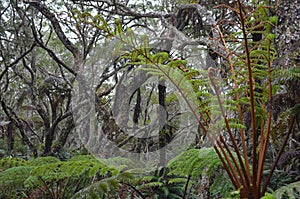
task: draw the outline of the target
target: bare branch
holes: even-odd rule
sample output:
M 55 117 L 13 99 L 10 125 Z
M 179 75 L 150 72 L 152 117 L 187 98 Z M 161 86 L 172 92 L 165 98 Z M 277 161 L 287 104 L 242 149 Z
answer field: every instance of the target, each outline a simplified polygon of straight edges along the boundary
M 28 3 L 32 6 L 34 7 L 42 13 L 51 23 L 54 28 L 55 31 L 61 41 L 68 50 L 72 53 L 75 58 L 79 58 L 81 55 L 80 51 L 79 50 L 67 37 L 63 31 L 61 27 L 60 23 L 56 17 L 45 5 L 38 1 L 29 1 L 31 2 L 26 2 Z

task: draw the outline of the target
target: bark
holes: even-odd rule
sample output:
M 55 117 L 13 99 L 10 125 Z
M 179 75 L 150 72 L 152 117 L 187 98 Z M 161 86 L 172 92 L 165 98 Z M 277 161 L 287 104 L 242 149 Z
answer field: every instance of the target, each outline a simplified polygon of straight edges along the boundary
M 59 38 L 67 49 L 72 53 L 74 57 L 79 57 L 80 53 L 80 52 L 77 48 L 67 37 L 61 27 L 59 22 L 54 13 L 53 13 L 42 3 L 38 1 L 33 1 L 28 3 L 34 7 L 42 13 L 51 23 L 55 31 Z
M 14 137 L 13 133 L 14 123 L 12 120 L 8 125 L 7 132 L 7 154 L 8 156 L 12 155 L 12 153 L 14 145 Z
M 166 146 L 166 128 L 167 127 L 163 126 L 159 134 L 159 140 L 160 158 L 160 164 L 161 166 L 165 166 L 166 160 L 166 152 L 164 147 Z M 164 80 L 160 81 L 158 86 L 159 98 L 159 105 L 161 106 L 159 110 L 160 111 L 162 111 L 166 109 L 165 101 L 166 99 L 166 88 Z M 160 126 L 165 124 L 163 113 L 159 113 L 160 120 L 159 118 L 159 120 Z
M 278 16 L 278 25 L 276 29 L 277 38 L 276 42 L 276 46 L 278 54 L 279 59 L 278 66 L 281 68 L 296 67 L 300 66 L 300 0 L 279 0 L 277 3 L 278 7 L 276 11 L 276 15 Z

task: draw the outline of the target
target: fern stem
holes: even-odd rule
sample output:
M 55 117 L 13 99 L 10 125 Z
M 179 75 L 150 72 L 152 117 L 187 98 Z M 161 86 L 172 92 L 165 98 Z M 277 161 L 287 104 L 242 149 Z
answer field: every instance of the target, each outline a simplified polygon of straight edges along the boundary
M 258 198 L 258 188 L 256 187 L 257 175 L 257 160 L 256 149 L 257 143 L 256 122 L 255 106 L 254 99 L 254 86 L 252 70 L 251 63 L 250 53 L 248 45 L 248 41 L 246 29 L 245 24 L 245 16 L 243 12 L 242 4 L 240 0 L 238 0 L 239 12 L 241 24 L 244 40 L 244 45 L 246 54 L 246 58 L 248 70 L 248 74 L 250 91 L 250 98 L 251 114 L 252 136 L 252 157 L 253 155 L 252 166 L 253 171 L 252 174 L 253 196 L 254 198 Z
M 48 191 L 48 194 L 52 195 L 51 196 L 51 199 L 55 199 L 55 195 L 54 195 L 52 190 L 50 189 L 45 181 L 46 180 L 42 180 L 44 179 L 40 176 L 37 177 L 39 181 L 41 181 L 44 186 L 44 187 L 47 191 L 46 193 L 44 190 L 45 189 L 41 189 L 46 195 Z
M 226 45 L 226 44 L 223 33 L 222 32 L 219 27 L 218 25 L 217 28 L 224 47 L 226 51 L 228 57 L 227 61 L 228 60 L 232 74 L 233 81 L 234 85 L 234 90 L 237 91 L 238 88 L 235 69 L 234 70 L 234 65 L 232 59 L 232 55 L 230 52 L 230 51 Z M 241 129 L 240 127 L 240 131 L 242 146 L 245 163 L 246 170 L 246 174 L 245 178 L 246 178 L 248 183 L 250 184 L 251 180 L 250 173 L 250 169 L 248 157 L 247 152 L 245 137 L 245 132 L 242 127 Z M 242 113 L 241 106 L 242 105 L 238 104 L 238 118 L 241 123 L 243 121 L 242 116 L 243 118 Z M 234 97 L 235 97 L 235 100 L 239 101 L 239 96 L 238 92 L 236 92 Z
M 190 181 L 191 175 L 188 175 L 187 181 L 185 185 L 184 192 L 182 199 L 186 199 L 187 195 L 188 185 Z
M 223 143 L 223 145 L 225 148 L 227 152 L 226 154 L 225 150 L 224 153 L 226 156 L 227 154 L 228 153 L 235 166 L 237 169 L 239 175 L 242 176 L 241 172 L 235 158 L 234 157 L 230 149 L 229 148 L 228 143 L 227 145 L 223 137 L 224 136 L 220 136 L 221 143 Z M 232 172 L 236 179 L 237 182 L 238 180 L 239 186 L 237 187 L 238 189 L 241 185 L 240 181 L 235 171 L 235 170 L 231 164 L 230 160 L 229 159 L 225 157 L 232 171 Z M 244 180 L 241 176 L 241 178 L 243 181 L 244 184 Z
M 229 125 L 228 119 L 227 119 L 223 105 L 222 106 L 223 103 L 221 99 L 219 90 L 216 85 L 212 76 L 211 77 L 211 72 L 212 68 L 209 68 L 208 74 L 212 84 L 215 90 L 217 97 L 219 106 L 221 110 L 222 116 L 224 119 L 227 131 L 229 135 L 235 151 L 237 154 L 238 159 L 240 164 L 240 166 L 238 165 L 229 148 L 228 147 L 227 143 L 223 139 L 223 143 L 232 159 L 243 183 L 243 184 L 249 188 L 250 186 L 250 182 L 248 181 L 246 169 L 245 169 L 243 160 L 239 150 L 236 142 L 234 138 L 233 134 Z M 240 169 L 241 166 L 242 171 Z
M 124 182 L 120 182 L 118 183 L 123 184 L 130 187 L 131 188 L 143 199 L 146 199 L 146 197 L 135 187 L 129 183 Z
M 241 184 L 237 175 L 232 165 L 231 164 L 226 152 L 225 152 L 223 147 L 222 146 L 218 140 L 217 142 L 223 154 L 223 157 L 217 147 L 214 144 L 214 150 L 215 150 L 223 165 L 229 177 L 235 188 L 236 189 L 238 189 L 241 185 Z M 227 165 L 228 165 L 230 169 L 228 169 Z M 224 159 L 225 156 L 225 160 Z M 226 160 L 226 162 L 224 161 Z

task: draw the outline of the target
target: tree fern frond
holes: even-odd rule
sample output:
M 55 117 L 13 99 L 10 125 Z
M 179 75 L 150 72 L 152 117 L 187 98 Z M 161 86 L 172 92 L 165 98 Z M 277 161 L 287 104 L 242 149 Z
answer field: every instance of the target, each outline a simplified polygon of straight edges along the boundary
M 300 160 L 300 149 L 299 151 L 291 150 L 292 151 L 288 151 L 284 153 L 283 153 L 278 162 L 278 165 L 281 166 L 285 164 L 287 162 L 293 158 L 299 158 Z
M 40 166 L 45 164 L 56 163 L 61 161 L 58 158 L 50 156 L 46 156 L 48 157 L 39 157 L 30 161 L 29 162 L 30 165 L 33 166 Z
M 201 175 L 212 174 L 212 171 L 216 169 L 218 167 L 222 165 L 221 161 L 218 157 L 216 153 L 213 148 L 203 148 L 199 149 L 191 149 L 183 153 L 171 160 L 168 166 L 170 169 L 169 175 L 171 174 L 175 174 L 183 176 L 187 176 L 190 175 L 195 178 L 199 177 Z
M 0 172 L 7 169 L 14 167 L 29 165 L 27 164 L 29 163 L 25 160 L 21 158 L 17 158 L 8 157 L 0 159 Z
M 72 199 L 80 199 L 84 198 L 88 199 L 93 198 L 97 198 L 101 199 L 108 198 L 113 198 L 118 197 L 115 195 L 120 183 L 114 178 L 116 177 L 112 177 L 110 178 L 104 179 L 100 181 L 95 182 L 84 188 L 79 191 L 72 196 Z
M 228 197 L 232 191 L 236 190 L 230 181 L 226 173 L 222 172 L 223 173 L 218 173 L 214 179 L 213 182 L 209 188 L 209 189 L 211 193 L 213 198 L 214 197 L 220 195 L 223 197 Z
M 27 187 L 32 187 L 39 186 L 41 180 L 47 183 L 57 182 L 61 180 L 68 179 L 78 179 L 84 176 L 86 178 L 91 178 L 97 174 L 104 175 L 108 174 L 108 173 L 112 174 L 119 173 L 114 167 L 108 167 L 103 163 L 94 159 L 91 160 L 75 161 L 74 160 L 66 162 L 58 162 L 49 164 L 45 164 L 35 167 L 31 172 L 30 176 L 25 183 Z
M 187 178 L 183 177 L 175 177 L 171 178 L 168 182 L 168 184 L 181 183 L 185 184 L 187 180 Z
M 280 70 L 274 70 L 272 73 L 273 78 L 275 79 L 275 78 L 279 80 L 280 81 L 300 81 L 300 68 L 298 67 L 291 67 L 286 69 Z
M 13 167 L 1 172 L 0 173 L 0 187 L 3 193 L 10 194 L 10 193 L 15 194 L 19 191 L 25 189 L 24 184 L 24 183 L 29 176 L 30 176 L 30 172 L 35 168 L 31 166 L 19 166 L 17 167 Z
M 293 183 L 292 183 L 282 187 L 278 189 L 274 192 L 275 197 L 278 199 L 283 199 L 287 198 L 292 199 L 296 199 L 300 197 L 300 181 L 298 181 Z
M 163 186 L 163 182 L 160 182 L 156 181 L 154 182 L 150 182 L 143 184 L 138 187 L 139 189 L 148 188 L 155 187 L 159 187 Z

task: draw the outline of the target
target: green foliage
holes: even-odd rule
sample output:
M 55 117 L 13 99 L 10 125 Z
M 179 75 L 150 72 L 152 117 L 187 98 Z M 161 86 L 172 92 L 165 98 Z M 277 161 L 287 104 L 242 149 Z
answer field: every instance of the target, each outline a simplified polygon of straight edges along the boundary
M 30 161 L 29 164 L 32 166 L 42 166 L 40 165 L 55 163 L 60 162 L 60 160 L 58 158 L 50 156 L 46 157 L 39 157 Z
M 115 158 L 111 160 L 98 160 L 91 156 L 80 156 L 72 158 L 68 161 L 62 162 L 53 157 L 40 157 L 34 160 L 28 161 L 22 160 L 18 158 L 6 158 L 1 160 L 4 169 L 0 174 L 0 187 L 4 190 L 1 196 L 15 198 L 21 194 L 29 196 L 37 190 L 42 190 L 44 197 L 47 197 L 53 195 L 64 198 L 70 198 L 77 192 L 89 194 L 90 193 L 96 193 L 100 196 L 104 196 L 108 197 L 118 189 L 118 185 L 120 180 L 124 181 L 128 180 L 132 177 L 128 172 L 122 171 L 124 166 L 115 167 L 113 163 L 128 163 L 129 160 Z
M 269 193 L 265 193 L 265 195 L 260 199 L 276 199 L 274 195 Z
M 202 148 L 200 149 L 190 149 L 171 160 L 168 166 L 170 170 L 168 175 L 191 176 L 195 180 L 202 176 L 210 177 L 214 177 L 214 179 L 210 189 L 212 196 L 220 195 L 224 197 L 228 196 L 230 192 L 234 190 L 233 186 L 228 177 L 223 171 L 217 171 L 222 167 L 222 163 L 218 156 L 213 148 Z
M 275 191 L 274 194 L 274 195 L 277 199 L 281 199 L 286 198 L 293 199 L 300 198 L 300 181 L 299 181 L 283 186 Z
M 236 25 L 237 30 L 229 35 L 220 35 L 220 39 L 231 41 L 223 44 L 227 54 L 223 57 L 227 77 L 225 83 L 229 88 L 219 100 L 221 94 L 216 91 L 223 85 L 215 79 L 219 70 L 211 69 L 217 74 L 213 75 L 206 71 L 199 71 L 186 68 L 187 64 L 185 60 L 173 60 L 167 52 L 154 52 L 151 48 L 149 39 L 145 34 L 139 38 L 129 29 L 125 31 L 121 19 L 110 16 L 115 19 L 114 25 L 108 24 L 104 17 L 99 14 L 92 16 L 90 9 L 82 12 L 73 9 L 73 13 L 77 14 L 75 26 L 79 30 L 82 23 L 92 25 L 105 33 L 107 38 L 116 37 L 121 41 L 113 53 L 120 55 L 118 60 L 127 59 L 125 66 L 147 71 L 148 75 L 156 76 L 161 80 L 167 80 L 175 87 L 195 117 L 199 119 L 199 112 L 203 121 L 218 134 L 221 130 L 226 140 L 217 147 L 224 147 L 228 142 L 235 143 L 235 138 L 227 139 L 232 131 L 242 132 L 246 129 L 242 115 L 250 110 L 255 117 L 250 122 L 260 129 L 252 129 L 253 133 L 253 141 L 257 137 L 254 133 L 261 130 L 261 137 L 270 132 L 265 132 L 268 116 L 267 104 L 274 93 L 271 88 L 273 79 L 278 77 L 278 81 L 290 81 L 299 80 L 299 68 L 291 68 L 287 70 L 271 70 L 272 64 L 277 55 L 273 43 L 276 36 L 272 32 L 273 25 L 277 23 L 278 17 L 269 16 L 268 6 L 260 1 L 252 1 L 257 4 L 253 10 L 245 11 L 242 5 L 239 10 L 226 5 L 230 12 L 240 15 Z M 125 172 L 124 168 L 133 168 L 135 163 L 124 158 L 117 158 L 105 160 L 98 160 L 91 156 L 77 156 L 64 163 L 53 157 L 39 158 L 28 162 L 21 159 L 9 158 L 0 160 L 0 187 L 5 189 L 4 196 L 17 197 L 23 192 L 29 194 L 40 188 L 46 196 L 53 195 L 61 197 L 88 198 L 112 198 L 117 192 L 121 181 L 129 181 L 132 177 L 131 173 Z M 237 170 L 244 172 L 241 168 L 242 161 L 233 163 L 237 158 L 234 152 L 233 159 L 225 159 L 226 152 L 219 156 L 212 148 L 204 148 L 200 149 L 190 149 L 172 160 L 168 166 L 170 175 L 153 174 L 137 178 L 135 182 L 139 190 L 143 191 L 146 196 L 157 198 L 180 198 L 183 194 L 184 185 L 188 186 L 187 178 L 191 177 L 192 184 L 201 176 L 206 176 L 215 179 L 209 190 L 215 196 L 226 196 L 233 188 L 226 175 L 218 170 L 230 163 L 237 168 L 229 169 L 234 174 L 241 175 Z M 291 197 L 299 193 L 299 182 L 281 188 L 275 192 L 281 197 Z M 62 46 L 59 39 L 49 42 L 53 46 Z M 299 107 L 297 104 L 292 111 L 295 115 L 299 113 Z M 253 38 L 257 34 L 262 36 L 261 40 L 256 42 Z M 262 150 L 258 159 L 263 160 L 266 152 Z M 214 121 L 214 116 L 219 116 L 223 116 L 222 120 Z M 252 185 L 260 189 L 260 181 Z M 283 130 L 286 125 L 283 121 L 279 128 Z M 125 47 L 132 46 L 132 51 L 128 52 Z M 246 170 L 250 173 L 250 166 L 245 164 Z M 233 194 L 239 195 L 241 190 L 235 190 Z M 217 96 L 212 95 L 211 84 Z M 45 85 L 40 85 L 41 89 L 48 90 Z M 262 160 L 255 168 L 264 165 Z M 235 181 L 241 180 L 244 176 L 238 176 Z M 268 193 L 263 198 L 273 198 Z M 249 152 L 245 146 L 243 155 Z M 239 117 L 229 118 L 233 115 L 237 115 L 238 111 Z M 237 154 L 241 148 L 234 148 Z M 173 100 L 175 96 L 171 96 L 168 101 Z M 193 3 L 197 2 L 192 0 L 185 2 Z M 258 176 L 249 176 L 251 180 Z M 62 48 L 60 54 L 65 54 Z M 249 85 L 253 83 L 253 88 Z M 269 133 L 273 136 L 273 132 Z
M 0 195 L 0 196 L 10 198 L 14 198 L 26 190 L 24 184 L 25 180 L 29 177 L 30 177 L 30 172 L 35 168 L 31 166 L 22 166 L 18 165 L 15 167 L 13 167 L 1 172 L 0 173 L 0 187 L 2 191 Z
M 291 67 L 286 69 L 280 70 L 275 70 L 273 73 L 273 77 L 282 82 L 291 81 L 300 81 L 300 68 L 298 67 Z
M 27 161 L 21 158 L 17 158 L 7 157 L 0 160 L 0 172 L 7 169 L 14 167 L 21 166 L 26 166 L 28 164 Z
M 193 177 L 193 178 L 197 178 L 201 175 L 205 175 L 210 176 L 218 167 L 222 165 L 221 161 L 218 157 L 216 153 L 213 148 L 208 148 L 204 147 L 206 148 L 196 149 L 191 149 L 183 153 L 171 160 L 168 166 L 170 170 L 169 174 L 175 174 L 183 176 L 187 176 L 189 175 Z
M 140 176 L 136 176 L 135 181 L 133 184 L 136 184 L 138 189 L 142 192 L 145 197 L 157 198 L 157 199 L 161 198 L 170 199 L 182 198 L 186 181 L 186 179 L 185 178 L 181 178 L 178 176 L 173 175 L 173 176 L 166 175 L 166 168 L 163 168 L 144 174 Z M 193 198 L 192 194 L 190 198 Z
M 209 190 L 211 194 L 212 198 L 214 198 L 219 196 L 226 197 L 230 195 L 234 189 L 234 188 L 226 173 L 227 172 L 222 171 L 220 172 L 216 172 L 213 179 L 213 183 L 210 185 Z

